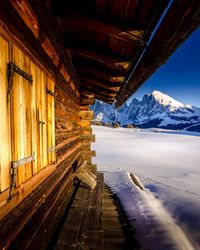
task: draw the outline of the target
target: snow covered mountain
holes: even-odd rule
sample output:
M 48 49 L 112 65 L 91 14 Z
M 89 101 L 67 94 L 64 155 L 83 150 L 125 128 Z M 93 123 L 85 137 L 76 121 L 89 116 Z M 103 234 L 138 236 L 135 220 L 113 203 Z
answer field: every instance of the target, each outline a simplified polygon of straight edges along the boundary
M 118 109 L 115 109 L 110 105 L 100 101 L 98 101 L 93 105 L 91 107 L 95 114 L 95 120 L 100 121 L 104 123 L 118 123 L 122 126 L 125 126 L 129 124 L 135 125 L 142 128 L 148 128 L 155 127 L 171 129 L 185 129 L 189 131 L 200 131 L 200 108 L 195 107 L 190 105 L 185 105 L 179 102 L 166 94 L 156 90 L 149 94 L 145 94 L 142 100 L 140 101 L 134 98 L 129 105 L 125 104 Z

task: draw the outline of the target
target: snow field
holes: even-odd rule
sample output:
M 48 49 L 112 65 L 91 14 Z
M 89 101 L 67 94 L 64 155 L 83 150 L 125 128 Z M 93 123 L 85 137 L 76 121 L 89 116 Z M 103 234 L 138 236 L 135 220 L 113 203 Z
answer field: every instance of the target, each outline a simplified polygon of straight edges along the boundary
M 200 182 L 200 156 L 199 152 L 200 144 L 200 136 L 179 134 L 166 131 L 158 131 L 135 129 L 127 129 L 119 128 L 115 129 L 95 126 L 93 128 L 96 135 L 96 142 L 93 146 L 98 156 L 94 160 L 98 167 L 98 171 L 103 171 L 105 175 L 105 182 L 120 199 L 129 217 L 130 221 L 136 229 L 137 234 L 139 239 L 142 239 L 143 247 L 151 247 L 151 249 L 200 249 Z M 136 174 L 146 189 L 144 192 L 133 184 L 127 172 Z

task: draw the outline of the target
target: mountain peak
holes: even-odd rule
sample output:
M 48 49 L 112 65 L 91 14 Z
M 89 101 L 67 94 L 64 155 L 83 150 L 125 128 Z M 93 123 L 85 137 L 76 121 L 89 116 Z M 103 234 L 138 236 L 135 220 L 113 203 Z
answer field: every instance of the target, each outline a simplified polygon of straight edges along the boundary
M 152 93 L 152 95 L 156 96 L 160 96 L 167 95 L 162 92 L 157 90 L 156 91 L 155 89 Z
M 157 90 L 154 90 L 151 95 L 155 98 L 154 99 L 164 106 L 171 106 L 173 108 L 183 108 L 185 105 L 180 102 L 179 102 L 173 98 Z
M 156 90 L 155 90 L 150 94 L 145 94 L 142 100 L 140 101 L 134 98 L 133 98 L 131 104 L 122 106 L 118 109 L 114 109 L 111 105 L 106 104 L 102 102 L 96 102 L 91 108 L 94 112 L 96 121 L 100 121 L 103 123 L 108 123 L 112 124 L 117 123 L 122 126 L 126 126 L 130 124 L 133 124 L 139 127 L 144 128 L 157 127 L 161 128 L 176 129 L 185 129 L 189 131 L 200 131 L 200 109 L 189 105 L 185 105 L 177 101 L 168 95 Z

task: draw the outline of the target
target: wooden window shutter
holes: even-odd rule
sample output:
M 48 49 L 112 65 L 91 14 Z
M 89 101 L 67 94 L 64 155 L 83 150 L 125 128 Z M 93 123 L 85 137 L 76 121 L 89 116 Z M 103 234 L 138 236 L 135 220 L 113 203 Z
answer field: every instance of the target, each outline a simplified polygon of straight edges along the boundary
M 47 116 L 46 99 L 47 101 L 46 92 L 47 77 L 46 74 L 40 68 L 36 66 L 35 69 L 35 77 L 36 81 L 35 92 L 36 112 L 36 142 L 37 160 L 36 158 L 37 164 L 37 171 L 41 171 L 40 170 L 48 165 L 47 154 L 47 128 L 46 130 L 47 124 Z
M 32 140 L 34 135 L 32 133 L 33 122 L 32 115 L 33 115 L 32 108 L 32 104 L 33 100 L 32 95 L 32 75 L 30 74 L 31 62 L 29 58 L 17 47 L 14 44 L 13 49 L 13 61 L 8 65 L 10 73 L 9 74 L 12 78 L 11 106 L 11 116 L 12 138 L 12 167 L 18 169 L 10 174 L 17 174 L 16 183 L 12 183 L 12 185 L 19 185 L 28 179 L 33 176 L 33 162 L 35 159 L 35 155 L 34 148 L 32 148 Z

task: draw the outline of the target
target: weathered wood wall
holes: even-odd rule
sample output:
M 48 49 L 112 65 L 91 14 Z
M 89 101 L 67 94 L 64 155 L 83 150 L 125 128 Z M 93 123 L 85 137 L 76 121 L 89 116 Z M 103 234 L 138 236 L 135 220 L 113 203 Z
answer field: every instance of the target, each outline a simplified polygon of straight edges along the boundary
M 69 75 L 65 75 L 69 82 L 57 81 L 55 75 L 49 73 L 48 68 L 44 68 L 36 58 L 19 42 L 15 40 L 5 26 L 1 24 L 0 35 L 0 77 L 2 89 L 0 93 L 0 112 L 1 116 L 0 123 L 0 138 L 1 142 L 0 151 L 0 207 L 1 207 L 0 218 L 6 214 L 22 200 L 35 188 L 54 171 L 62 166 L 62 170 L 66 172 L 70 170 L 71 174 L 78 168 L 83 160 L 81 156 L 81 148 L 80 101 L 77 95 L 76 90 L 71 88 L 73 81 Z M 16 73 L 10 78 L 7 77 L 8 69 L 8 64 L 12 61 L 25 72 L 33 77 L 32 85 L 28 80 Z M 16 161 L 35 154 L 35 159 L 17 167 L 16 182 L 12 184 L 12 177 L 10 171 L 12 161 Z M 11 185 L 12 187 L 12 199 L 9 201 Z M 71 179 L 69 174 L 67 180 Z
M 69 91 L 69 86 L 61 83 L 56 85 L 55 94 L 56 92 L 56 99 L 55 122 L 56 135 L 57 159 L 57 165 L 58 165 L 67 159 L 68 156 L 73 153 L 78 155 L 80 152 L 80 132 L 79 119 L 80 121 L 79 112 L 79 99 L 72 93 L 74 92 Z
M 93 164 L 91 158 L 95 155 L 95 151 L 91 151 L 91 143 L 95 140 L 89 123 L 93 117 L 93 112 L 89 110 L 89 105 L 82 105 L 80 100 L 72 89 L 69 84 L 72 80 L 68 75 L 69 83 L 57 81 L 54 75 L 49 73 L 22 45 L 15 41 L 7 31 L 0 29 L 0 52 L 2 56 L 0 58 L 0 77 L 2 88 L 0 95 L 0 112 L 1 116 L 0 125 L 0 138 L 1 142 L 0 153 L 0 176 L 1 182 L 0 205 L 0 249 L 46 249 L 49 243 L 59 221 L 66 208 L 71 196 L 75 189 L 73 178 L 73 174 L 85 159 L 87 160 L 89 165 Z M 11 162 L 28 156 L 35 153 L 35 160 L 18 167 L 17 174 L 16 184 L 13 188 L 12 199 L 9 199 L 10 189 L 12 183 L 10 173 Z M 14 74 L 11 83 L 7 77 L 7 65 L 11 60 L 19 67 L 32 76 L 33 80 L 32 85 L 28 81 L 18 74 Z M 17 224 L 17 228 L 12 226 Z
M 74 183 L 74 173 L 85 159 L 92 166 L 92 158 L 96 154 L 91 149 L 91 143 L 94 139 L 90 125 L 93 114 L 89 109 L 90 97 L 81 98 L 78 91 L 77 80 L 66 62 L 60 55 L 60 48 L 55 47 L 51 39 L 42 28 L 38 34 L 41 23 L 37 23 L 37 18 L 25 0 L 25 7 L 16 13 L 9 3 L 15 4 L 15 1 L 4 1 L 0 13 L 0 69 L 0 82 L 1 86 L 0 97 L 0 204 L 0 249 L 42 249 L 46 248 L 66 207 L 75 188 Z M 8 69 L 12 62 L 23 71 L 21 75 Z M 27 162 L 20 161 L 29 157 L 31 156 L 31 160 Z M 18 164 L 15 172 L 12 166 Z

